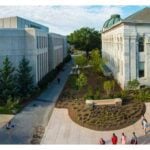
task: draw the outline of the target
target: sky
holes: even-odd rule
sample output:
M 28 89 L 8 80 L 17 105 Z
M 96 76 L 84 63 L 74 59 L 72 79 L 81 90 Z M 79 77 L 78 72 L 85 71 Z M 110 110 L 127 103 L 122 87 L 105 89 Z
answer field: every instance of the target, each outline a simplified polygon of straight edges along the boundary
M 64 5 L 56 6 L 50 6 L 46 5 L 48 6 L 0 6 L 0 16 L 1 18 L 11 16 L 18 16 L 31 20 L 49 27 L 49 31 L 52 32 L 64 35 L 67 35 L 71 33 L 75 30 L 79 29 L 82 27 L 87 27 L 94 28 L 99 31 L 101 30 L 103 25 L 106 20 L 110 18 L 111 14 L 120 14 L 123 19 L 137 11 L 144 8 L 146 6 L 139 5 L 141 6 L 104 6 L 100 5 L 82 6 L 62 6 Z

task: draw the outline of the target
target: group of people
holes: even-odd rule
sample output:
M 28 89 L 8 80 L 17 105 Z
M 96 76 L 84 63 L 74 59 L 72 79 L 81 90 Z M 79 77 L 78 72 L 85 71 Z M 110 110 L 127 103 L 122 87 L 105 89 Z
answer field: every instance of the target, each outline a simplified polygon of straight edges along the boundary
M 111 139 L 112 144 L 116 145 L 116 143 L 117 145 L 119 141 L 118 138 L 114 132 Z M 134 131 L 133 134 L 133 135 L 131 139 L 130 144 L 138 144 L 137 137 Z M 122 133 L 120 141 L 121 141 L 121 144 L 127 144 L 127 138 L 125 134 L 123 133 Z M 102 138 L 100 138 L 99 144 L 103 144 L 102 145 L 106 144 L 105 140 Z
M 145 115 L 142 115 L 141 122 L 142 127 L 144 130 L 145 135 L 147 132 L 147 128 L 150 127 L 150 125 L 147 120 L 144 116 Z M 132 137 L 129 143 L 128 144 L 138 144 L 138 140 L 136 135 L 134 131 L 132 134 Z M 111 143 L 115 145 L 116 144 L 119 142 L 118 139 L 118 138 L 114 132 L 111 139 Z M 122 133 L 121 138 L 120 140 L 121 144 L 127 144 L 127 137 L 124 133 Z M 99 143 L 100 144 L 106 144 L 105 140 L 102 138 L 100 138 Z

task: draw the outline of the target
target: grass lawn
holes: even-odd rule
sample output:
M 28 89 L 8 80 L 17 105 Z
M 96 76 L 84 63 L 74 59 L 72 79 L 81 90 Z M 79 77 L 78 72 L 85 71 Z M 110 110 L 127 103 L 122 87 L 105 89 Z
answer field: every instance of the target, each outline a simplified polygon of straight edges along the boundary
M 145 107 L 144 103 L 135 100 L 127 97 L 123 99 L 123 105 L 121 106 L 95 106 L 94 110 L 92 107 L 85 104 L 85 100 L 84 98 L 87 92 L 89 87 L 87 86 L 80 90 L 77 90 L 75 85 L 75 81 L 77 77 L 74 75 L 75 76 L 70 76 L 56 104 L 57 109 L 58 108 L 67 108 L 69 112 L 69 116 L 70 116 L 72 120 L 80 125 L 91 129 L 104 131 L 105 130 L 114 130 L 129 126 L 137 121 L 145 111 Z M 86 75 L 88 79 L 88 85 L 93 88 L 93 92 L 98 91 L 99 91 L 101 99 L 105 98 L 109 98 L 108 97 L 103 87 L 103 83 L 108 80 L 112 80 L 105 77 L 101 74 L 101 75 L 94 73 L 89 69 L 90 70 L 83 70 Z M 122 94 L 121 93 L 121 89 L 117 83 L 115 83 L 115 87 L 113 93 L 111 93 L 111 97 L 117 97 Z

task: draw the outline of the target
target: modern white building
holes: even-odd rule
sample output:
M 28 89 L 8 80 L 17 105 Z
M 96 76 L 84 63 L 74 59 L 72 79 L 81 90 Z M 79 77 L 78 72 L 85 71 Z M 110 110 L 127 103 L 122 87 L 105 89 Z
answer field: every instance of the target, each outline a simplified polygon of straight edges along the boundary
M 67 55 L 67 40 L 66 36 L 61 35 L 59 34 L 53 33 L 49 33 L 48 37 L 48 41 L 49 45 L 48 48 L 49 64 L 49 71 L 50 71 L 55 68 L 62 62 L 63 62 L 63 60 Z
M 112 71 L 113 75 L 121 86 L 123 88 L 125 88 L 129 80 L 130 81 L 136 79 L 140 82 L 141 85 L 145 85 L 150 86 L 150 72 L 149 74 L 150 66 L 150 8 L 145 8 L 140 11 L 139 11 L 124 19 L 121 19 L 120 15 L 116 14 L 117 15 L 112 15 L 111 18 L 106 21 L 103 26 L 102 33 L 102 57 L 106 59 L 107 61 L 107 65 L 110 69 Z
M 30 66 L 32 66 L 32 72 L 34 79 L 34 84 L 36 84 L 48 73 L 50 66 L 49 62 L 53 63 L 53 61 L 59 62 L 59 63 L 63 61 L 64 51 L 66 51 L 62 48 L 59 53 L 57 60 L 55 60 L 56 58 L 53 59 L 53 52 L 49 53 L 48 49 L 49 50 L 48 46 L 52 46 L 53 43 L 49 44 L 49 38 L 48 40 L 49 31 L 48 27 L 46 27 L 42 25 L 36 23 L 16 16 L 16 17 L 1 18 L 0 21 L 0 66 L 2 66 L 3 59 L 7 56 L 8 56 L 10 60 L 16 68 L 17 68 L 20 61 L 23 57 L 24 55 L 30 62 Z M 59 42 L 58 42 L 53 39 L 55 44 L 55 41 L 57 47 L 57 43 L 59 47 Z

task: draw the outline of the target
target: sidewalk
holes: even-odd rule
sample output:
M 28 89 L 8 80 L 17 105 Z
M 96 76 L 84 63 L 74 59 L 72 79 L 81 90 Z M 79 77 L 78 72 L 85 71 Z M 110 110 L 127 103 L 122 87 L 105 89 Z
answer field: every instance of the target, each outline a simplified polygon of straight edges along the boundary
M 68 76 L 71 70 L 71 63 L 67 63 L 64 68 L 65 69 L 64 71 L 59 73 L 58 77 L 62 78 L 61 79 L 60 84 L 57 83 L 57 76 L 56 78 L 49 86 L 39 97 L 34 100 L 29 104 L 18 114 L 12 119 L 12 122 L 15 126 L 16 127 L 8 131 L 3 127 L 0 128 L 0 144 L 30 144 L 30 142 L 32 138 L 35 127 L 40 125 L 42 126 L 46 126 L 51 116 L 55 103 L 59 96 L 68 78 Z
M 135 132 L 139 140 L 138 141 L 139 144 L 149 144 L 150 142 L 150 132 L 148 135 L 144 136 L 144 131 L 142 128 L 141 124 L 141 120 L 138 121 L 134 124 L 125 128 L 119 130 L 109 131 L 97 131 L 86 128 L 83 127 L 79 125 L 72 121 L 68 114 L 68 110 L 67 109 L 63 109 L 55 108 L 52 115 L 47 127 L 44 135 L 42 141 L 41 139 L 41 144 L 98 144 L 98 142 L 101 137 L 105 139 L 103 140 L 106 140 L 106 144 L 111 144 L 111 138 L 113 133 L 115 133 L 118 137 L 118 144 L 121 144 L 121 135 L 123 131 L 127 137 L 128 142 L 130 142 L 132 135 L 133 132 Z M 146 111 L 145 116 L 149 123 L 150 121 L 150 103 L 146 103 Z

